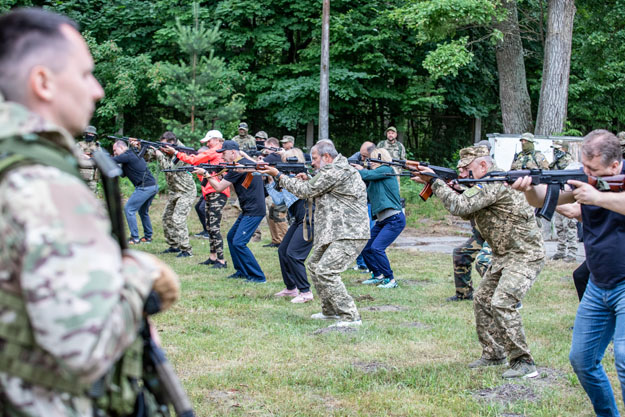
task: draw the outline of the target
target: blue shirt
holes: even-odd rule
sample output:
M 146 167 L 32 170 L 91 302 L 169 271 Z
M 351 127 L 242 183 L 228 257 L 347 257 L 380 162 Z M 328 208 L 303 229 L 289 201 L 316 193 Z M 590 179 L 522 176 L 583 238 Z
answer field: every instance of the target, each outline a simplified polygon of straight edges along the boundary
M 598 287 L 604 289 L 611 289 L 625 280 L 625 216 L 597 206 L 587 205 L 581 205 L 584 244 L 587 264 L 591 274 L 591 280 Z M 625 166 L 621 173 L 625 173 Z

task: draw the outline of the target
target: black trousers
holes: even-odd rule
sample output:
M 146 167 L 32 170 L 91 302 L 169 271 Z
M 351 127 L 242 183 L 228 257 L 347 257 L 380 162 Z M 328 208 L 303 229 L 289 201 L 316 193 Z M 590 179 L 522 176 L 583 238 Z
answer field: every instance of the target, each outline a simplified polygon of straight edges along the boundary
M 204 231 L 204 232 L 208 232 L 206 219 L 205 210 L 205 200 L 203 196 L 200 196 L 199 200 L 197 202 L 194 207 Z
M 304 262 L 311 250 L 313 244 L 312 237 L 310 241 L 303 240 L 303 232 L 304 222 L 298 222 L 292 224 L 287 231 L 278 249 L 279 261 L 283 279 L 287 289 L 291 290 L 297 288 L 301 292 L 307 292 L 311 289 L 308 281 Z

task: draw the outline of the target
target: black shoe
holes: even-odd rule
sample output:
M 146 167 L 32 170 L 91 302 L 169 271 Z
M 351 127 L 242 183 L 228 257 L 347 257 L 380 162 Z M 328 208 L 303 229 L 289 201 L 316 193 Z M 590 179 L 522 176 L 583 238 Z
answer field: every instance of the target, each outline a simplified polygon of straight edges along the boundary
M 209 258 L 208 259 L 204 261 L 199 263 L 201 265 L 211 265 L 216 263 L 216 261 Z
M 274 243 L 270 243 L 262 246 L 265 247 L 278 247 L 281 245 L 279 244 Z
M 173 253 L 177 253 L 181 251 L 180 250 L 179 248 L 169 247 L 169 248 L 161 252 L 163 254 Z
M 182 251 L 175 257 L 182 258 L 187 257 L 191 257 L 193 256 L 191 252 L 187 251 Z
M 245 279 L 246 277 L 238 271 L 228 276 L 227 278 L 232 279 Z
M 202 231 L 202 232 L 194 234 L 194 237 L 199 238 L 203 238 L 208 239 L 209 237 L 208 231 Z
M 473 294 L 471 293 L 467 295 L 457 294 L 453 295 L 455 296 L 449 297 L 445 301 L 452 302 L 468 300 L 473 300 Z
M 217 261 L 214 261 L 213 264 L 212 269 L 218 269 L 227 268 L 227 262 L 222 263 Z

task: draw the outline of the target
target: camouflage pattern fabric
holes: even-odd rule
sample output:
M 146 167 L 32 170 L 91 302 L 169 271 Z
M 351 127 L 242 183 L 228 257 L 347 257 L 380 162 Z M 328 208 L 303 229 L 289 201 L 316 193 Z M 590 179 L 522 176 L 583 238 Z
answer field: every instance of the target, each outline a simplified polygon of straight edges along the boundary
M 319 171 L 312 179 L 305 181 L 284 175 L 280 175 L 278 180 L 281 186 L 299 198 L 304 199 L 313 198 L 315 203 L 314 224 L 314 245 L 326 245 L 340 239 L 363 239 L 368 240 L 370 236 L 366 187 L 357 170 L 350 165 L 345 157 L 339 154 L 332 163 L 324 166 Z
M 220 224 L 221 222 L 223 209 L 227 201 L 227 196 L 222 193 L 213 192 L 206 195 L 206 202 L 205 209 L 206 217 L 208 222 L 207 227 L 209 235 L 210 249 L 210 253 L 216 253 L 218 260 L 224 260 L 223 239 L 220 230 Z
M 510 364 L 520 360 L 534 362 L 527 344 L 521 317 L 516 306 L 524 297 L 533 284 L 544 264 L 544 259 L 527 261 L 512 259 L 504 265 L 500 264 L 496 267 L 492 265 L 487 271 L 474 295 L 474 309 L 478 339 L 483 348 L 482 357 L 489 359 L 499 359 L 507 357 Z
M 511 166 L 510 170 L 531 169 L 542 169 L 546 170 L 549 169 L 549 164 L 547 160 L 543 154 L 539 151 L 530 151 L 528 152 L 521 152 L 517 154 Z
M 472 277 L 472 264 L 476 260 L 476 269 L 482 278 L 491 262 L 492 254 L 490 247 L 477 230 L 473 227 L 473 235 L 459 247 L 454 248 L 453 253 L 454 279 L 457 294 L 466 297 L 473 294 Z
M 433 190 L 450 213 L 475 222 L 477 229 L 492 249 L 492 259 L 491 264 L 474 295 L 474 305 L 478 337 L 483 348 L 483 356 L 492 359 L 503 357 L 502 345 L 511 363 L 522 356 L 529 361 L 533 361 L 527 347 L 520 317 L 514 306 L 521 300 L 536 278 L 544 263 L 545 250 L 541 232 L 537 225 L 533 210 L 527 202 L 523 194 L 500 183 L 477 184 L 459 195 L 438 178 L 433 182 Z M 493 165 L 489 171 L 499 169 Z M 497 287 L 501 281 L 502 288 Z
M 0 291 L 21 298 L 26 308 L 28 324 L 40 355 L 32 355 L 24 348 L 23 361 L 33 360 L 42 372 L 53 372 L 62 368 L 78 385 L 91 384 L 105 373 L 135 339 L 143 314 L 143 304 L 158 273 L 142 253 L 131 251 L 125 252 L 123 259 L 119 247 L 110 234 L 111 228 L 108 216 L 102 204 L 81 180 L 54 167 L 31 165 L 12 169 L 0 181 Z M 93 411 L 91 400 L 85 395 L 73 395 L 56 389 L 38 385 L 36 381 L 26 381 L 0 370 L 0 397 L 6 407 L 11 407 L 13 414 L 28 416 L 91 416 Z M 38 135 L 69 151 L 75 151 L 74 139 L 65 131 L 52 125 L 18 105 L 0 100 L 0 140 L 16 135 Z M 20 318 L 10 307 L 2 312 L 3 323 L 8 324 Z M 14 340 L 0 338 L 0 356 L 6 355 L 1 348 Z
M 377 144 L 377 148 L 386 149 L 389 153 L 393 159 L 406 160 L 406 152 L 405 148 L 403 144 L 397 140 L 393 143 L 387 140 L 383 140 Z M 402 167 L 395 167 L 394 165 L 393 170 L 398 174 L 402 172 Z
M 100 173 L 96 168 L 94 163 L 90 158 L 94 152 L 101 149 L 99 142 L 95 141 L 89 142 L 83 140 L 77 143 L 77 148 L 80 155 L 78 159 L 80 169 L 79 169 L 81 177 L 86 181 L 91 191 L 95 193 L 97 189 L 97 184 L 100 179 Z
M 187 218 L 193 206 L 196 195 L 196 187 L 192 175 L 187 172 L 166 172 L 166 177 L 168 193 L 166 206 L 164 210 L 162 219 L 164 236 L 167 243 L 170 247 L 179 248 L 180 250 L 190 252 L 191 248 L 187 224 Z M 178 167 L 186 164 L 182 161 L 177 160 L 174 156 L 170 156 L 150 149 L 145 154 L 146 159 L 156 159 L 159 163 L 160 169 L 169 169 Z M 176 145 L 184 146 L 179 140 Z
M 360 320 L 360 316 L 353 299 L 348 293 L 341 279 L 340 274 L 353 264 L 355 259 L 365 246 L 368 239 L 350 239 L 348 240 L 340 240 L 327 244 L 315 244 L 308 259 L 307 264 L 311 279 L 321 301 L 322 313 L 327 316 L 337 315 L 341 320 L 348 321 Z M 315 234 L 319 230 L 315 223 Z
M 251 150 L 256 150 L 256 141 L 254 137 L 248 134 L 245 135 L 247 136 L 242 137 L 239 135 L 234 136 L 231 140 L 235 141 L 239 146 L 239 149 L 243 151 L 253 149 Z
M 555 213 L 554 218 L 554 223 L 557 235 L 557 240 L 558 242 L 556 254 L 562 255 L 563 258 L 572 257 L 576 257 L 577 253 L 578 240 L 577 231 L 577 220 L 569 218 L 558 213 Z
M 564 170 L 572 161 L 572 157 L 568 152 L 564 152 L 560 157 L 556 159 L 549 165 L 549 169 L 556 170 Z M 554 152 L 555 154 L 555 149 Z

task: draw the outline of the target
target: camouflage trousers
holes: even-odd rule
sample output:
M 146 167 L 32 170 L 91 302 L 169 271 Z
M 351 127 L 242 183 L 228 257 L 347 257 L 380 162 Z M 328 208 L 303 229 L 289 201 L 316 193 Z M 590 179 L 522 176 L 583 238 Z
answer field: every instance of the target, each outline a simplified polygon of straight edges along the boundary
M 473 235 L 459 247 L 454 248 L 453 253 L 454 280 L 455 282 L 456 294 L 461 295 L 465 297 L 473 293 L 472 278 L 472 263 L 476 261 L 475 267 L 482 278 L 491 262 L 492 252 L 490 247 L 477 230 L 473 227 Z
M 533 361 L 526 340 L 520 314 L 516 307 L 534 283 L 544 264 L 544 258 L 532 261 L 526 261 L 514 259 L 498 259 L 488 268 L 474 295 L 474 307 L 477 335 L 483 350 L 482 357 L 489 359 L 500 359 L 506 357 L 510 363 L 520 360 Z
M 193 206 L 195 197 L 194 193 L 170 193 L 164 210 L 162 219 L 164 236 L 167 244 L 171 247 L 178 248 L 183 251 L 191 251 L 189 236 L 187 225 L 187 218 Z
M 271 236 L 271 244 L 280 244 L 285 236 L 288 229 L 287 212 L 287 208 L 285 204 L 278 205 L 274 204 L 271 197 L 267 197 L 265 203 L 266 201 L 267 214 L 266 218 L 269 228 Z
M 206 195 L 205 211 L 206 215 L 210 246 L 210 254 L 216 253 L 218 260 L 224 260 L 223 242 L 223 238 L 220 231 L 220 227 L 223 209 L 227 201 L 227 196 L 222 193 L 213 192 Z
M 367 243 L 367 238 L 359 240 L 338 240 L 328 244 L 313 246 L 312 252 L 307 261 L 307 266 L 310 273 L 310 277 L 321 301 L 322 313 L 327 316 L 338 315 L 341 320 L 352 321 L 361 319 L 352 297 L 348 293 L 341 279 L 340 273 L 346 270 L 355 260 Z
M 92 192 L 96 193 L 98 181 L 100 177 L 100 174 L 98 170 L 90 168 L 80 168 L 79 171 L 81 176 L 87 184 L 89 188 L 90 188 Z
M 554 218 L 554 222 L 557 235 L 558 244 L 556 253 L 566 257 L 570 256 L 575 257 L 577 253 L 578 240 L 577 235 L 577 220 L 568 218 L 558 213 L 555 213 Z

